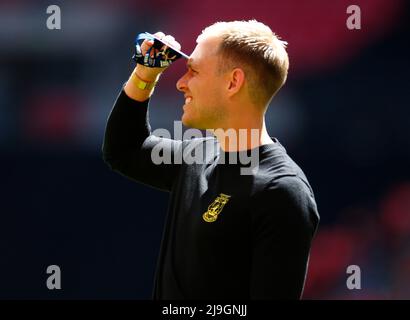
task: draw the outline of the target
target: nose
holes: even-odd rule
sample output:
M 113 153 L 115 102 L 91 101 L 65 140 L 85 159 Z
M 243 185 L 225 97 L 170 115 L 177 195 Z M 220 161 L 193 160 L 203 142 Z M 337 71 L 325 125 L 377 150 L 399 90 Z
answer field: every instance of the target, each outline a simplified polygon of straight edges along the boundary
M 180 92 L 185 92 L 187 88 L 187 74 L 189 73 L 186 73 L 177 81 L 176 86 L 177 90 L 182 91 Z

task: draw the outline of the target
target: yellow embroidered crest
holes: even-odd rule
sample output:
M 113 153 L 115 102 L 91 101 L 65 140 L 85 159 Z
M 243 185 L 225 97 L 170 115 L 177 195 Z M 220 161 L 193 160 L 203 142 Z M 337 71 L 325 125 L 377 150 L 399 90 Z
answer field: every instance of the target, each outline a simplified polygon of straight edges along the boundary
M 207 222 L 214 222 L 218 217 L 218 216 L 221 212 L 224 206 L 229 200 L 230 196 L 222 193 L 208 206 L 208 210 L 202 215 L 203 219 Z

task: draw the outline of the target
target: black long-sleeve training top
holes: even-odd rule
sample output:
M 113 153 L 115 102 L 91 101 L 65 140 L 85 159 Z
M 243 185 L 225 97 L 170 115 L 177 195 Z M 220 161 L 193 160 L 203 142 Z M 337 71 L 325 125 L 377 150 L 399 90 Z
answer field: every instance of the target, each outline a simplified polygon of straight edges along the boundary
M 209 137 L 178 141 L 152 135 L 148 115 L 148 101 L 138 102 L 131 99 L 121 90 L 108 119 L 103 145 L 103 160 L 114 170 L 127 177 L 155 188 L 170 192 L 170 199 L 156 271 L 153 295 L 155 299 L 299 299 L 302 293 L 307 269 L 310 246 L 319 221 L 319 217 L 312 189 L 302 171 L 288 155 L 277 139 L 273 144 L 263 145 L 253 150 L 258 152 L 258 170 L 250 175 L 241 174 L 242 164 L 238 160 L 236 164 L 227 164 L 233 153 L 223 152 L 215 138 Z M 152 157 L 153 150 L 160 147 L 163 155 L 168 152 L 181 152 L 185 155 L 197 155 L 200 149 L 204 160 L 191 164 L 176 160 L 179 156 L 172 156 L 172 164 L 155 164 Z

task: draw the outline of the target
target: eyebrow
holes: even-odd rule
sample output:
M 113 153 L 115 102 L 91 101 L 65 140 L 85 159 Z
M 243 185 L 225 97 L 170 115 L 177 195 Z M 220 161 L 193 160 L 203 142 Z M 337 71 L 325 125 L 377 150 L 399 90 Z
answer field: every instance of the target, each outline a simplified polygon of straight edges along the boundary
M 186 65 L 187 67 L 193 69 L 191 68 L 195 68 L 194 64 L 193 63 L 193 59 L 191 58 L 187 61 Z

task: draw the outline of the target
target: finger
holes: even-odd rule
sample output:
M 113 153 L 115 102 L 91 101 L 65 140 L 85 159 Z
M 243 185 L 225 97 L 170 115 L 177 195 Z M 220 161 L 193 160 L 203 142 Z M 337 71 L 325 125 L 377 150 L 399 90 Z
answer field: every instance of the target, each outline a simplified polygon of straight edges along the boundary
M 162 39 L 166 44 L 167 44 L 179 50 L 181 49 L 181 45 L 177 42 L 173 36 L 168 35 L 166 36 Z
M 166 36 L 165 35 L 163 32 L 159 31 L 155 33 L 154 32 L 154 36 L 155 36 L 160 39 L 161 39 Z
M 165 42 L 170 42 L 175 41 L 175 39 L 173 36 L 169 35 L 166 35 L 161 39 Z
M 165 36 L 165 34 L 163 32 L 159 31 L 153 34 L 153 35 L 162 40 Z M 155 50 L 151 50 L 150 56 L 152 57 L 150 58 L 154 58 L 155 54 L 156 54 L 160 51 L 156 49 Z
M 146 41 L 145 39 L 141 45 L 141 50 L 143 55 L 145 55 L 148 50 L 153 46 L 154 42 L 153 40 L 146 39 Z
M 167 35 L 161 40 L 170 46 L 178 50 L 182 49 L 181 48 L 181 45 L 177 42 L 173 36 Z
M 179 42 L 175 41 L 171 42 L 170 45 L 174 48 L 178 50 L 181 50 L 181 46 Z

